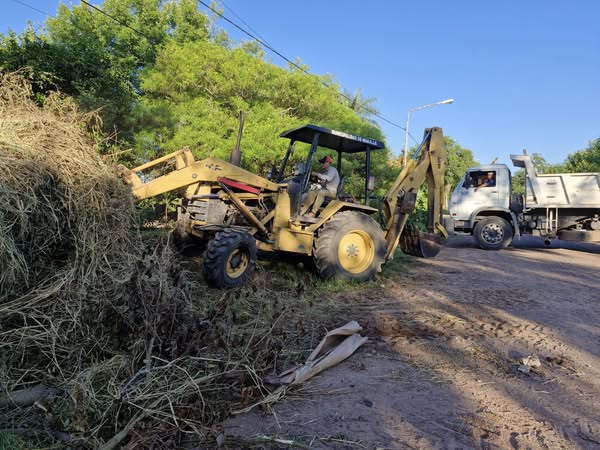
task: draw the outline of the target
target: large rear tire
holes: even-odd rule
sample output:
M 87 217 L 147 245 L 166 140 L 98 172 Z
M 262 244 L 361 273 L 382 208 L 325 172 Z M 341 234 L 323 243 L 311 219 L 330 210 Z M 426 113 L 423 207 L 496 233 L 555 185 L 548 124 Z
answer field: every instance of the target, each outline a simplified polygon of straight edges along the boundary
M 507 221 L 500 217 L 486 217 L 478 222 L 474 228 L 473 235 L 481 248 L 488 250 L 499 250 L 508 247 L 512 241 L 513 235 L 513 231 L 511 226 Z
M 346 211 L 334 215 L 320 230 L 314 243 L 313 256 L 319 275 L 325 279 L 333 278 L 338 279 L 363 281 L 371 278 L 380 270 L 385 258 L 386 248 L 386 243 L 383 232 L 378 223 L 368 215 L 355 211 Z
M 214 286 L 220 288 L 233 288 L 241 285 L 246 281 L 253 271 L 256 263 L 257 253 L 256 241 L 254 237 L 245 232 L 228 229 L 216 234 L 214 238 L 209 243 L 206 251 L 204 254 L 204 273 L 209 283 Z

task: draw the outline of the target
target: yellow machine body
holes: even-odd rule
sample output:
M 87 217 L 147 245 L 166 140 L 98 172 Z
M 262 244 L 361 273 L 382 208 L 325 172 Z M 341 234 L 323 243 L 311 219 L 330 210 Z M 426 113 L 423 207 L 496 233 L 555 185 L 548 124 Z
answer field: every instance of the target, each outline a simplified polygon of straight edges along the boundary
M 209 244 L 205 255 L 205 270 L 213 284 L 222 287 L 234 287 L 245 281 L 255 263 L 257 250 L 292 253 L 313 256 L 319 273 L 325 278 L 368 279 L 381 269 L 381 264 L 392 257 L 399 243 L 403 251 L 420 256 L 434 256 L 439 250 L 438 232 L 444 229 L 440 226 L 444 176 L 447 161 L 441 128 L 425 129 L 425 138 L 415 157 L 408 162 L 383 200 L 384 211 L 387 221 L 382 228 L 372 217 L 379 210 L 366 205 L 334 199 L 327 203 L 315 218 L 299 215 L 300 203 L 308 184 L 307 170 L 289 179 L 261 177 L 233 164 L 217 158 L 195 160 L 190 150 L 186 148 L 131 169 L 120 166 L 121 175 L 139 201 L 173 191 L 181 198 L 176 232 L 187 240 L 199 240 Z M 366 151 L 368 164 L 370 151 L 383 148 L 382 142 L 309 125 L 281 133 L 292 140 L 282 167 L 282 173 L 296 141 L 312 144 L 306 164 L 309 169 L 318 146 L 337 150 L 340 164 L 342 152 Z M 427 181 L 429 200 L 429 219 L 427 234 L 406 226 L 408 216 L 414 212 L 417 190 Z M 167 168 L 151 179 L 145 172 L 155 172 L 161 165 Z

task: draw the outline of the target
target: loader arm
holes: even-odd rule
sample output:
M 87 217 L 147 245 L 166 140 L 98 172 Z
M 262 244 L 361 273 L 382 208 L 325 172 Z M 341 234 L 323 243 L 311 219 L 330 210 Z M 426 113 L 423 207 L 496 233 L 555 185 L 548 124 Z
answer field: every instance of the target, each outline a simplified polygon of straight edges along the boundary
M 216 158 L 212 158 L 196 161 L 190 151 L 186 148 L 157 159 L 132 169 L 128 169 L 123 166 L 118 166 L 118 170 L 124 181 L 132 187 L 132 193 L 137 200 L 147 199 L 167 192 L 189 187 L 194 191 L 198 183 L 214 182 L 218 183 L 219 178 L 229 178 L 235 180 L 243 180 L 246 185 L 272 192 L 277 192 L 278 184 L 247 171 L 235 165 Z M 138 174 L 143 171 L 163 163 L 175 161 L 175 169 L 148 181 L 144 181 Z
M 447 154 L 445 148 L 442 129 L 436 127 L 425 130 L 423 141 L 413 156 L 404 167 L 391 188 L 383 199 L 385 216 L 387 220 L 384 232 L 387 244 L 386 251 L 386 260 L 392 259 L 399 242 L 403 251 L 416 256 L 428 257 L 435 256 L 440 250 L 438 231 L 445 235 L 445 231 L 440 223 L 442 203 L 444 192 L 444 177 L 447 165 Z M 414 213 L 416 206 L 417 193 L 425 181 L 427 182 L 428 194 L 427 233 L 423 233 L 415 229 L 406 230 L 406 225 L 409 215 Z

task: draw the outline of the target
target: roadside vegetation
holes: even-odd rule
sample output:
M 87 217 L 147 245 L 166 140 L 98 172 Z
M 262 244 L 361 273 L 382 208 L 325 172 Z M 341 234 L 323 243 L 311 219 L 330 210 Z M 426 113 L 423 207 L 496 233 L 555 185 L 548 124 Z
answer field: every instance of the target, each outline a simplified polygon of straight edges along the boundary
M 216 26 L 216 18 L 199 12 L 196 1 L 106 0 L 97 8 L 61 5 L 55 18 L 48 19 L 45 28 L 0 36 L 0 431 L 0 449 L 48 446 L 111 449 L 126 444 L 131 448 L 172 448 L 176 445 L 211 445 L 219 440 L 218 422 L 232 412 L 261 401 L 269 392 L 263 377 L 302 362 L 327 330 L 349 321 L 342 297 L 350 292 L 366 292 L 409 264 L 412 258 L 399 254 L 374 281 L 362 284 L 319 281 L 307 261 L 282 262 L 272 259 L 260 264 L 249 284 L 226 292 L 206 287 L 196 257 L 175 254 L 168 232 L 140 230 L 140 224 L 154 219 L 164 225 L 178 199 L 171 194 L 137 206 L 113 169 L 117 162 L 131 167 L 188 145 L 197 158 L 212 156 L 227 158 L 236 141 L 240 111 L 245 113 L 242 166 L 260 174 L 283 156 L 286 143 L 276 138 L 283 130 L 310 123 L 386 141 L 374 118 L 374 99 L 348 94 L 332 75 L 312 76 L 300 61 L 285 68 L 272 64 L 254 42 L 234 42 Z M 373 153 L 371 174 L 377 178 L 376 196 L 385 192 L 401 168 L 390 149 Z M 473 161 L 473 153 L 446 136 L 450 167 L 446 176 L 449 192 Z M 566 170 L 600 170 L 600 147 L 597 140 L 565 161 Z M 359 198 L 364 185 L 363 160 L 350 158 L 343 163 L 347 190 Z M 294 158 L 303 160 L 307 149 L 300 148 Z

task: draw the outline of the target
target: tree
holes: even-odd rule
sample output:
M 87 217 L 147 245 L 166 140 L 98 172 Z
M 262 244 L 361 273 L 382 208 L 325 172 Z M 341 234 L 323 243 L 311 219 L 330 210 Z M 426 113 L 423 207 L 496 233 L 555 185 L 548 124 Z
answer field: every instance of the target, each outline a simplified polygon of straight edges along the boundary
M 0 38 L 0 65 L 11 70 L 29 66 L 36 80 L 37 94 L 43 96 L 47 90 L 55 88 L 74 97 L 83 110 L 100 110 L 105 130 L 136 149 L 135 153 L 126 155 L 130 163 L 147 160 L 187 145 L 201 158 L 211 155 L 227 159 L 235 143 L 240 110 L 247 114 L 242 145 L 244 167 L 262 174 L 270 164 L 279 162 L 288 142 L 276 138 L 282 130 L 310 123 L 383 141 L 383 133 L 368 115 L 373 114 L 372 100 L 356 94 L 353 103 L 344 98 L 340 87 L 333 77 L 309 75 L 301 63 L 284 69 L 265 61 L 263 51 L 256 42 L 233 43 L 223 30 L 216 28 L 216 15 L 207 16 L 199 12 L 195 0 L 106 0 L 100 5 L 60 6 L 55 18 L 48 19 L 45 31 L 36 34 L 32 28 L 20 36 L 13 34 Z M 350 155 L 344 161 L 344 172 L 348 177 L 347 187 L 363 191 L 364 155 Z M 372 158 L 373 173 L 384 184 L 389 183 L 388 154 L 386 150 L 376 152 Z M 295 159 L 304 159 L 309 146 L 299 144 Z
M 600 138 L 590 141 L 588 145 L 585 149 L 579 150 L 571 154 L 569 154 L 565 162 L 565 167 L 568 172 L 600 172 Z
M 346 91 L 342 95 L 344 99 L 348 102 L 348 106 L 359 114 L 359 116 L 365 120 L 375 123 L 374 116 L 379 115 L 379 111 L 375 108 L 376 98 L 374 97 L 363 97 L 360 92 L 362 90 L 359 88 L 353 95 Z
M 245 127 L 242 142 L 242 166 L 256 173 L 265 173 L 269 166 L 280 162 L 289 141 L 276 138 L 284 130 L 310 123 L 381 140 L 384 136 L 378 126 L 364 119 L 341 100 L 339 88 L 330 78 L 310 75 L 297 67 L 281 68 L 263 60 L 260 53 L 248 50 L 248 46 L 229 48 L 207 41 L 182 43 L 170 42 L 161 49 L 154 64 L 143 73 L 141 86 L 145 94 L 136 108 L 136 139 L 141 159 L 150 159 L 188 145 L 199 159 L 214 155 L 227 160 L 236 140 L 239 111 L 245 111 Z M 344 160 L 343 172 L 348 176 L 347 185 L 351 192 L 357 194 L 364 191 L 364 155 L 349 155 Z M 374 175 L 385 175 L 388 151 L 381 151 L 373 156 Z M 293 162 L 304 159 L 310 146 L 298 143 Z
M 46 29 L 36 34 L 30 26 L 19 37 L 13 33 L 0 37 L 0 66 L 8 71 L 30 67 L 37 94 L 42 95 L 49 90 L 57 89 L 66 94 L 73 96 L 85 111 L 100 109 L 105 131 L 131 139 L 129 131 L 130 115 L 141 94 L 140 75 L 143 69 L 153 64 L 158 50 L 167 41 L 184 42 L 209 39 L 208 18 L 198 10 L 194 0 L 182 0 L 165 2 L 161 0 L 105 0 L 104 4 L 92 7 L 82 4 L 70 8 L 61 3 L 55 18 L 47 19 Z
M 452 191 L 460 181 L 468 168 L 478 165 L 471 150 L 462 147 L 449 136 L 444 136 L 444 141 L 448 160 L 448 164 L 444 179 L 444 203 L 443 208 L 447 207 L 448 200 L 449 196 Z M 419 191 L 417 199 L 417 209 L 424 212 L 427 208 L 427 187 L 423 185 L 423 188 Z M 427 215 L 417 213 L 418 218 L 413 222 L 419 222 L 419 218 L 423 219 Z M 415 147 L 408 152 L 414 154 Z
M 445 177 L 446 194 L 452 191 L 460 181 L 468 168 L 475 166 L 477 163 L 474 158 L 473 153 L 471 150 L 463 148 L 451 138 L 448 136 L 444 136 L 445 145 L 448 158 L 448 165 Z
M 56 72 L 58 61 L 64 61 L 66 56 L 60 47 L 52 43 L 46 35 L 36 33 L 31 23 L 28 23 L 24 31 L 19 36 L 13 31 L 9 31 L 7 35 L 0 35 L 0 69 L 8 71 L 19 71 L 32 82 L 32 88 L 39 101 L 48 90 L 55 89 L 60 80 Z

